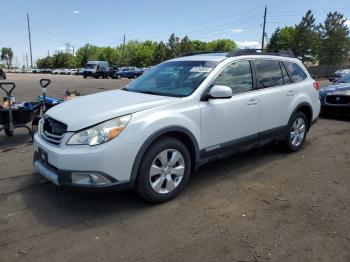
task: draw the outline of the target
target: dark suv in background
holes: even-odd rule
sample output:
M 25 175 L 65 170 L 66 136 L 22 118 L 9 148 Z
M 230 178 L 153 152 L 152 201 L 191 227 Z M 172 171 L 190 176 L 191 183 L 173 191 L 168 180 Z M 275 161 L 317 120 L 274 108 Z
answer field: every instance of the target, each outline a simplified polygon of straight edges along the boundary
M 136 67 L 123 67 L 117 69 L 119 70 L 115 71 L 115 77 L 113 77 L 119 79 L 124 78 L 130 78 L 128 79 L 136 78 L 143 74 L 144 72 L 144 70 Z

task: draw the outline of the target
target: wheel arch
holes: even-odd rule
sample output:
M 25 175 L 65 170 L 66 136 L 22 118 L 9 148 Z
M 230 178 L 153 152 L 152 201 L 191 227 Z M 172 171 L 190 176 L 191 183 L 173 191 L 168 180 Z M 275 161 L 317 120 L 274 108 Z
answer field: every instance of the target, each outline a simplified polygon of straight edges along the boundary
M 161 138 L 168 136 L 176 138 L 183 142 L 188 149 L 191 157 L 191 172 L 195 172 L 198 168 L 199 156 L 199 152 L 200 152 L 198 143 L 195 137 L 192 132 L 185 128 L 181 126 L 171 126 L 160 129 L 147 138 L 139 150 L 137 154 L 132 168 L 130 181 L 134 186 L 136 180 L 139 168 L 144 155 L 149 147 L 155 142 Z
M 290 118 L 297 112 L 299 112 L 299 111 L 305 114 L 306 117 L 308 122 L 308 131 L 310 128 L 312 123 L 313 115 L 313 111 L 312 107 L 309 103 L 305 102 L 301 103 L 294 109 L 294 110 Z

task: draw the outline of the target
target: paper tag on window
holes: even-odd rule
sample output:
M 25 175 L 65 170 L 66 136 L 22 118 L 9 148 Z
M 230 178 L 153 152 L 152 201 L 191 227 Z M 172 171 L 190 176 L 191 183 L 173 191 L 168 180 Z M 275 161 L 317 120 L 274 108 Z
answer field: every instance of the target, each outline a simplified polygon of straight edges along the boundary
M 195 67 L 191 68 L 190 72 L 194 72 L 207 73 L 211 71 L 213 69 L 210 67 Z

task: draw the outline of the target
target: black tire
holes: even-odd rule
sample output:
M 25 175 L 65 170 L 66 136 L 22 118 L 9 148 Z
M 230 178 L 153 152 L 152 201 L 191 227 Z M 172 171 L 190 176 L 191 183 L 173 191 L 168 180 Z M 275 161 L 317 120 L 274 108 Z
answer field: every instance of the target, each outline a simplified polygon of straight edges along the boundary
M 83 75 L 84 80 L 86 78 L 88 77 L 85 75 Z
M 134 74 L 133 79 L 136 79 L 138 77 L 135 75 Z
M 121 75 L 118 74 L 116 77 L 117 79 L 121 79 L 122 78 Z
M 286 139 L 283 141 L 281 141 L 281 145 L 283 150 L 287 152 L 295 152 L 299 150 L 303 145 L 307 136 L 308 128 L 309 130 L 309 124 L 306 115 L 302 112 L 298 111 L 291 117 L 287 128 Z M 293 129 L 293 125 L 297 119 L 301 119 L 304 121 L 305 127 L 305 133 L 299 145 L 293 145 L 292 140 L 291 134 Z
M 168 201 L 172 199 L 178 195 L 182 190 L 186 184 L 190 176 L 191 168 L 191 158 L 188 150 L 184 144 L 177 139 L 170 137 L 164 137 L 159 140 L 151 145 L 145 153 L 142 160 L 138 173 L 136 184 L 136 190 L 141 197 L 148 201 L 156 203 L 160 203 Z M 167 193 L 158 193 L 152 188 L 149 176 L 149 172 L 152 165 L 157 156 L 166 149 L 174 149 L 180 152 L 182 156 L 185 164 L 185 168 L 184 173 L 180 182 L 173 190 Z
M 6 135 L 9 137 L 13 136 L 14 131 L 10 131 L 10 129 L 9 128 L 5 128 L 4 130 Z

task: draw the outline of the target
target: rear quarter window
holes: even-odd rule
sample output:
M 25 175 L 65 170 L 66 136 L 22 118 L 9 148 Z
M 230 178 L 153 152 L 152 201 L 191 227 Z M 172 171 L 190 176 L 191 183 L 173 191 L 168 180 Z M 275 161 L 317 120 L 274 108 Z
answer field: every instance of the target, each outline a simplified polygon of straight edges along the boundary
M 293 81 L 295 82 L 299 82 L 307 78 L 307 76 L 304 71 L 300 68 L 300 66 L 295 63 L 291 62 L 285 62 L 285 64 Z

